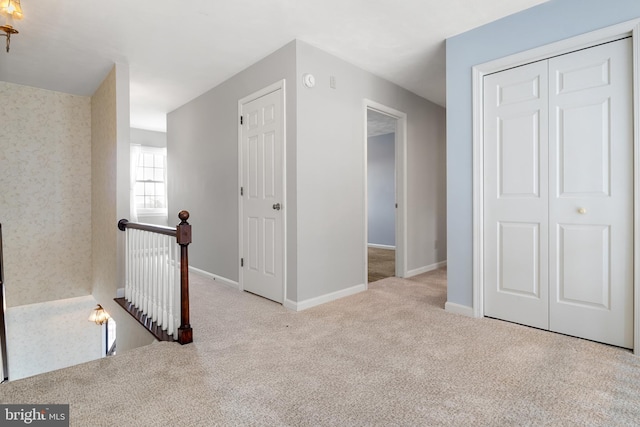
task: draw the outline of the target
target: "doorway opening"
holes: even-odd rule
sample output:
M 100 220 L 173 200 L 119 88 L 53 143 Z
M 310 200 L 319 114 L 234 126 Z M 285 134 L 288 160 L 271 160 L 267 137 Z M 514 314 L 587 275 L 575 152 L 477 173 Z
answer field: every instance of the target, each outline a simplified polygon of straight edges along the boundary
M 396 197 L 395 168 L 395 144 L 397 119 L 388 115 L 368 108 L 367 113 L 367 183 L 368 195 L 367 199 L 368 231 L 367 253 L 368 257 L 368 283 L 395 276 L 396 249 L 395 210 Z
M 369 283 L 389 277 L 404 277 L 406 269 L 404 261 L 405 223 L 404 219 L 406 198 L 405 193 L 406 114 L 370 101 L 365 101 L 366 130 L 365 135 L 365 181 L 366 185 L 365 196 L 365 283 Z

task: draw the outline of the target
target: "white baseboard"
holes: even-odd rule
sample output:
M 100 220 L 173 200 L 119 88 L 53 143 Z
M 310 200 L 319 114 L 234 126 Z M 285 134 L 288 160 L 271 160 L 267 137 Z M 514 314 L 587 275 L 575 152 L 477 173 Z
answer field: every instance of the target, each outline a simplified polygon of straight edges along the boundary
M 420 268 L 407 271 L 405 278 L 408 278 L 421 274 L 438 269 L 447 265 L 447 260 L 426 266 Z
M 116 293 L 116 298 L 124 298 L 125 296 L 125 288 L 117 288 Z
M 283 304 L 288 309 L 296 311 L 302 311 L 313 307 L 358 293 L 366 290 L 368 286 L 362 284 L 323 295 L 298 302 L 293 301 L 286 299 Z
M 189 266 L 189 270 L 195 274 L 204 277 L 211 279 L 215 281 L 231 287 L 235 289 L 239 289 L 239 285 L 238 282 L 233 281 L 229 279 L 208 272 L 191 266 Z
M 451 313 L 462 315 L 468 317 L 475 317 L 474 312 L 472 307 L 462 305 L 450 302 L 445 302 L 445 311 Z
M 368 247 L 374 248 L 385 249 L 395 250 L 397 246 L 379 244 L 369 243 L 368 242 Z

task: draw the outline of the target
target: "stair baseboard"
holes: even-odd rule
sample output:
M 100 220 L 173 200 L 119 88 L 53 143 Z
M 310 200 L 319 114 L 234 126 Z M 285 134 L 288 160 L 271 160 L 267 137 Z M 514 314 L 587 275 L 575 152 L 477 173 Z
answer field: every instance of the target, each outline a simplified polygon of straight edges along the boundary
M 159 327 L 156 322 L 151 320 L 148 316 L 139 310 L 131 303 L 124 298 L 115 298 L 114 301 L 116 302 L 133 317 L 159 341 L 168 341 L 172 342 L 175 341 L 172 335 L 170 335 Z

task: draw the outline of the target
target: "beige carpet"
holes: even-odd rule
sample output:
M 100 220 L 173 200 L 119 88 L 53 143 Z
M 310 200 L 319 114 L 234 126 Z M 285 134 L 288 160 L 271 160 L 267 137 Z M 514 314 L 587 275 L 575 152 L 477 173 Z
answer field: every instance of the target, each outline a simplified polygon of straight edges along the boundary
M 395 276 L 395 250 L 391 249 L 385 249 L 372 247 L 368 247 L 368 282 L 371 283 L 386 278 Z
M 444 312 L 446 272 L 439 270 L 408 280 L 392 278 L 373 283 L 368 291 L 296 314 L 264 299 L 195 276 L 192 285 L 192 321 L 195 343 L 185 346 L 163 342 L 109 358 L 23 380 L 0 385 L 1 403 L 70 403 L 72 426 L 203 426 L 226 425 L 305 426 L 631 426 L 640 423 L 640 360 L 625 350 L 490 319 L 472 319 Z

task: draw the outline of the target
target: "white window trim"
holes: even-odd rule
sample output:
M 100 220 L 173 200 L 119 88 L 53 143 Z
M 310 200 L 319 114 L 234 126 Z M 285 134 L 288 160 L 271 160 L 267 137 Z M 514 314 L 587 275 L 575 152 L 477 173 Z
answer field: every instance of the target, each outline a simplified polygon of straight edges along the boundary
M 142 145 L 138 145 L 140 155 L 147 154 L 152 154 L 156 155 L 159 154 L 163 155 L 165 160 L 164 169 L 165 199 L 165 206 L 168 205 L 167 194 L 167 149 L 163 147 L 155 147 Z M 165 208 L 136 208 L 137 216 L 140 217 L 168 217 L 168 210 L 166 206 Z M 137 172 L 138 165 L 133 169 Z

